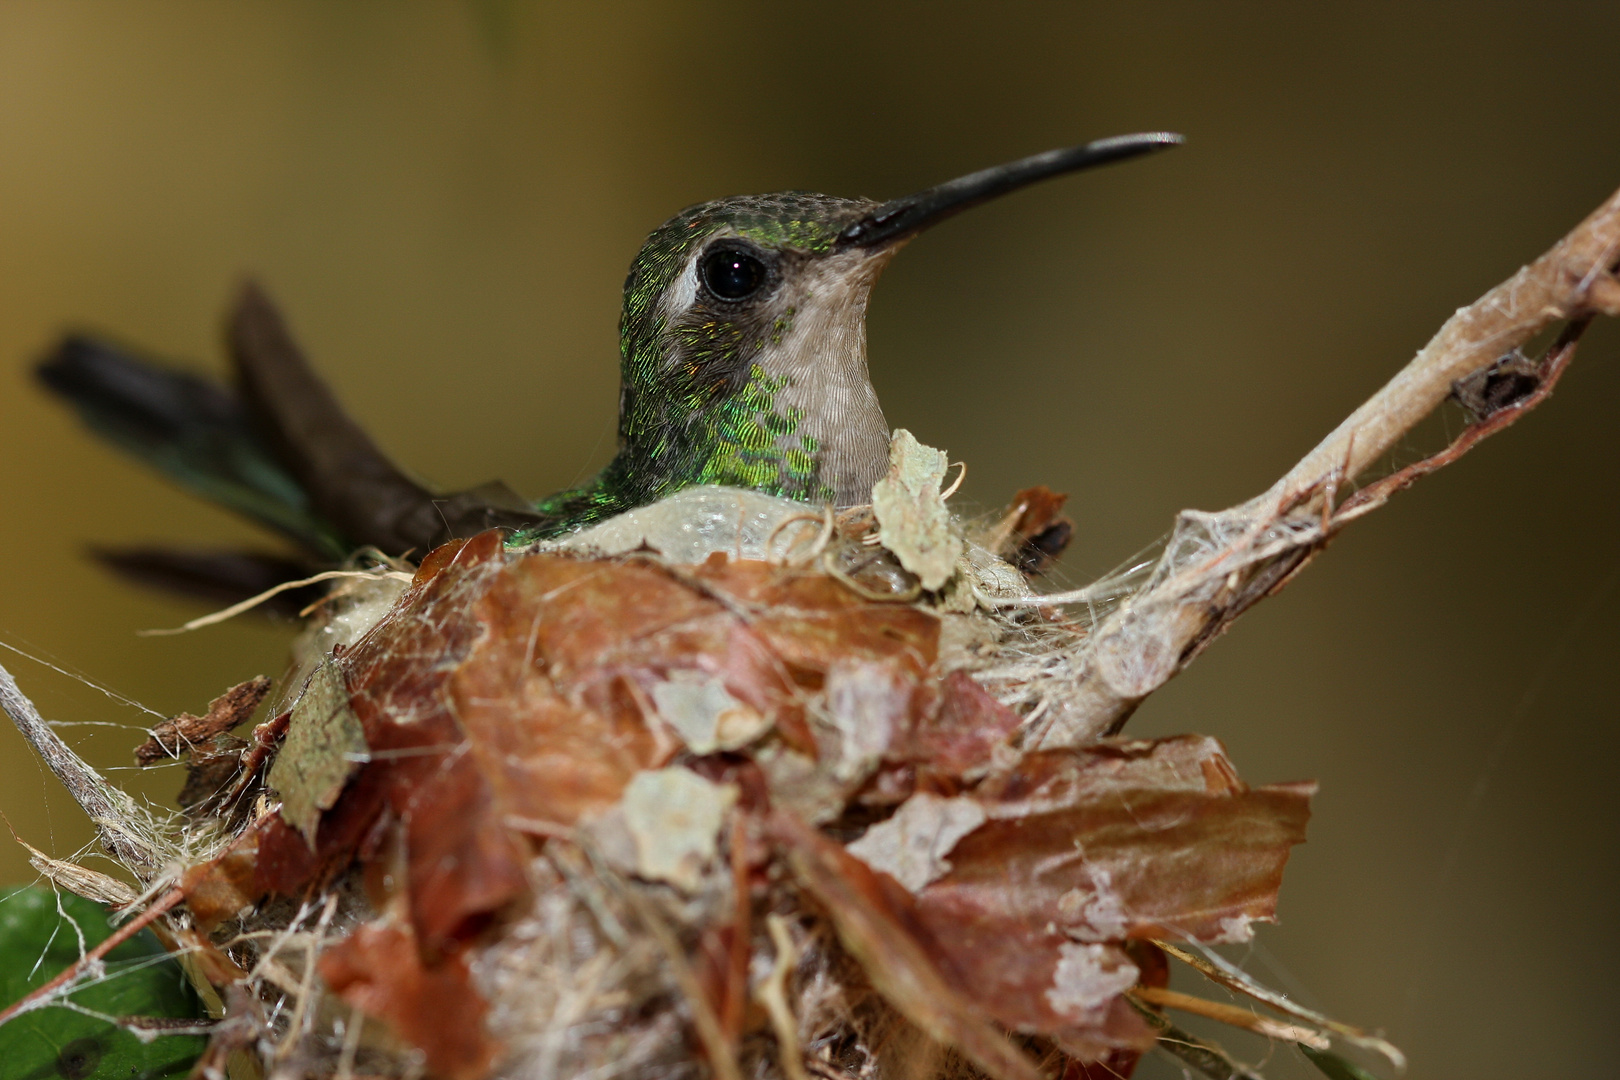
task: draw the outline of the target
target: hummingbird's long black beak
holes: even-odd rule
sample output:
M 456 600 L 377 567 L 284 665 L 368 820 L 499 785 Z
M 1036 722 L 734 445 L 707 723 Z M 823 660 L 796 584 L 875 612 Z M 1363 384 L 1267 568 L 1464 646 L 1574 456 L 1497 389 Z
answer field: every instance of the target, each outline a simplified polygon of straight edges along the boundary
M 909 237 L 954 214 L 1040 180 L 1154 152 L 1180 145 L 1184 140 L 1178 133 L 1152 132 L 1106 138 L 1079 146 L 1049 151 L 954 179 L 916 194 L 886 202 L 845 229 L 837 238 L 836 249 L 881 247 Z

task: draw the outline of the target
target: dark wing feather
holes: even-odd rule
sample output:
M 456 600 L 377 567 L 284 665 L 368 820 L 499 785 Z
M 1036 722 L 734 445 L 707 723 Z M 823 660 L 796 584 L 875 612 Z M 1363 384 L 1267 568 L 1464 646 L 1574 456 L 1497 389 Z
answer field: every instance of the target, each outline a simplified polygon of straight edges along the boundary
M 542 520 L 538 514 L 493 503 L 478 490 L 439 497 L 401 472 L 344 411 L 333 394 L 308 364 L 276 308 L 256 285 L 246 285 L 229 322 L 228 339 L 239 382 L 240 396 L 259 433 L 306 491 L 314 508 L 356 545 L 371 545 L 389 553 L 424 552 L 454 536 L 466 536 L 493 526 L 520 528 Z

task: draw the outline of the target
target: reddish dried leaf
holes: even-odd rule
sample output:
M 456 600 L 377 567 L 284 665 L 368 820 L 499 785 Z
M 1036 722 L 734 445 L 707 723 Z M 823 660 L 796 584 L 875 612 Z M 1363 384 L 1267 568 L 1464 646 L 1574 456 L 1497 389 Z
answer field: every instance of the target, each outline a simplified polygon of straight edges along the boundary
M 488 918 L 527 889 L 523 868 L 528 859 L 524 846 L 507 831 L 490 787 L 474 759 L 462 755 L 449 762 L 422 785 L 401 814 L 407 855 L 407 884 L 412 922 L 422 940 L 433 949 L 444 948 L 452 939 L 466 937 L 480 929 Z
M 972 771 L 990 765 L 992 750 L 1020 725 L 1021 717 L 993 697 L 965 671 L 954 671 L 941 680 L 939 708 L 921 719 L 903 756 L 937 775 L 960 778 Z
M 552 684 L 536 672 L 510 672 L 497 662 L 463 669 L 452 687 L 461 720 L 469 733 L 476 762 L 502 809 L 512 815 L 569 825 L 582 815 L 612 805 L 637 770 L 654 764 L 655 745 L 630 699 L 607 714 L 574 707 L 558 696 Z
M 1303 841 L 1310 789 L 1308 784 L 1251 790 L 1243 786 L 1213 739 L 1185 737 L 1154 742 L 1117 742 L 1026 756 L 1014 769 L 994 775 L 960 800 L 973 800 L 987 819 L 951 846 L 942 875 L 920 888 L 910 908 L 913 934 L 957 989 L 1007 1028 L 1047 1035 L 1067 1052 L 1086 1061 L 1106 1059 L 1150 1045 L 1152 1033 L 1120 995 L 1139 975 L 1119 943 L 1133 937 L 1190 937 L 1203 940 L 1240 940 L 1251 919 L 1271 917 L 1284 863 L 1292 844 Z
M 984 815 L 969 799 L 924 796 L 901 809 L 910 822 L 899 827 L 912 838 L 890 849 L 886 842 L 871 846 L 876 830 L 847 851 L 882 868 L 880 897 L 923 946 L 931 960 L 964 997 L 1007 1029 L 1048 1036 L 1069 1054 L 1096 1061 L 1117 1050 L 1135 1051 L 1152 1044 L 1152 1033 L 1120 995 L 1137 983 L 1138 971 L 1125 952 L 1115 943 L 1076 943 L 1052 924 L 1039 925 L 1010 920 L 995 924 L 933 925 L 906 888 L 920 889 L 926 878 L 917 876 L 917 840 L 945 852 L 962 830 L 944 827 L 951 817 L 963 811 L 974 811 L 961 826 L 971 831 Z M 927 872 L 949 872 L 949 862 Z M 887 832 L 896 822 L 878 827 Z
M 479 1080 L 487 1074 L 497 1050 L 487 1034 L 484 1021 L 488 1005 L 473 986 L 465 963 L 457 954 L 444 957 L 430 967 L 423 964 L 420 950 L 408 929 L 402 926 L 367 924 L 321 955 L 317 970 L 333 992 L 368 1015 L 388 1023 L 400 1037 L 423 1050 L 430 1073 L 445 1080 Z
M 910 919 L 909 896 L 887 876 L 877 874 L 827 838 L 785 813 L 777 810 L 766 823 L 772 840 L 782 851 L 800 885 L 824 907 L 845 947 L 862 965 L 873 985 L 894 1007 L 935 1040 L 956 1048 L 996 1080 L 1039 1080 L 1041 1074 L 1034 1063 L 986 1019 L 986 1014 L 960 993 L 934 961 L 926 934 Z
M 1028 756 L 1012 771 L 993 777 L 972 794 L 990 819 L 955 844 L 948 854 L 951 870 L 919 891 L 914 916 L 937 947 L 939 961 L 980 1005 L 1009 1027 L 1046 1034 L 1066 1051 L 1083 1060 L 1107 1059 L 1148 1045 L 1152 1034 L 1118 993 L 1128 986 L 1117 941 L 1147 937 L 1235 940 L 1245 936 L 1249 919 L 1270 918 L 1288 849 L 1303 840 L 1310 786 L 1298 785 L 1249 790 L 1238 781 L 1214 740 L 1191 736 L 1154 742 L 1120 741 Z
M 677 658 L 691 664 L 691 648 L 706 649 L 722 655 L 727 632 L 718 607 L 649 567 L 533 555 L 513 561 L 477 603 L 474 615 L 487 630 L 484 639 L 457 671 L 449 689 L 453 707 L 505 812 L 565 824 L 614 803 L 637 771 L 658 765 L 662 749 L 629 685 L 653 682 L 672 661 L 666 637 L 673 627 L 705 628 L 708 635 Z
M 996 553 L 1014 564 L 1027 574 L 1039 573 L 1059 557 L 1066 548 L 1072 536 L 1073 522 L 1058 515 L 1068 496 L 1041 485 L 1019 491 L 1014 497 L 1008 517 L 1001 526 L 1003 540 Z
M 507 618 L 530 648 L 532 656 L 565 693 L 603 682 L 609 674 L 649 663 L 643 656 L 648 647 L 659 653 L 685 652 L 675 646 L 684 634 L 687 648 L 709 649 L 724 643 L 727 620 L 722 605 L 676 580 L 669 571 L 650 563 L 580 559 L 543 555 L 520 559 L 513 568 L 520 580 L 512 582 L 502 598 L 511 609 Z M 664 637 L 675 632 L 677 643 Z
M 185 896 L 185 902 L 197 924 L 205 932 L 209 932 L 220 923 L 258 900 L 263 894 L 256 883 L 259 830 L 256 826 L 248 830 L 215 859 L 189 867 L 183 875 L 179 886 Z
M 1303 842 L 1313 785 L 1281 785 L 1250 790 L 1241 786 L 1215 740 L 1185 736 L 1152 742 L 1114 741 L 1073 750 L 1031 755 L 1017 768 L 973 793 L 992 819 L 959 842 L 948 855 L 954 870 L 922 891 L 918 899 L 921 918 L 942 938 L 959 950 L 993 949 L 1000 936 L 1051 926 L 1079 940 L 1104 941 L 1151 937 L 1208 941 L 1247 940 L 1249 921 L 1273 917 L 1282 872 L 1292 845 Z
M 209 930 L 267 894 L 296 895 L 316 880 L 326 878 L 345 866 L 383 807 L 379 774 L 362 774 L 323 817 L 316 850 L 311 850 L 302 835 L 275 813 L 254 822 L 216 859 L 190 867 L 180 882 L 188 907 L 204 930 Z
M 1038 485 L 1018 491 L 1012 501 L 1012 506 L 1017 510 L 1018 515 L 1013 525 L 1013 532 L 1027 539 L 1047 529 L 1057 518 L 1068 497 L 1065 493 L 1056 492 L 1045 485 Z
M 363 771 L 349 785 L 334 806 L 322 816 L 315 850 L 310 848 L 301 833 L 278 815 L 267 817 L 254 827 L 258 835 L 255 884 L 261 894 L 297 895 L 312 882 L 328 879 L 343 868 L 384 807 L 382 775 Z
M 500 533 L 491 531 L 462 544 L 436 550 L 426 559 L 410 589 L 397 608 L 341 659 L 350 699 L 374 757 L 350 786 L 374 777 L 406 836 L 408 906 L 417 935 L 435 948 L 468 931 L 523 891 L 525 851 L 505 830 L 484 776 L 467 752 L 466 741 L 454 714 L 450 685 L 456 672 L 486 633 L 470 610 L 507 565 Z M 347 791 L 330 814 L 342 808 L 351 795 Z
M 1108 943 L 1076 943 L 1056 929 L 1013 922 L 994 926 L 950 923 L 918 905 L 916 922 L 925 929 L 936 963 L 948 972 L 954 985 L 979 1009 L 1010 1030 L 1045 1035 L 1070 1055 L 1085 1061 L 1103 1060 L 1117 1052 L 1138 1052 L 1152 1046 L 1154 1034 L 1121 994 L 1137 982 L 1138 971 L 1122 947 Z
M 898 660 L 920 679 L 929 672 L 938 656 L 939 619 L 934 615 L 905 604 L 868 602 L 824 573 L 784 568 L 756 561 L 709 561 L 699 568 L 694 578 L 748 611 L 748 624 L 790 667 L 811 674 L 823 674 L 837 662 Z

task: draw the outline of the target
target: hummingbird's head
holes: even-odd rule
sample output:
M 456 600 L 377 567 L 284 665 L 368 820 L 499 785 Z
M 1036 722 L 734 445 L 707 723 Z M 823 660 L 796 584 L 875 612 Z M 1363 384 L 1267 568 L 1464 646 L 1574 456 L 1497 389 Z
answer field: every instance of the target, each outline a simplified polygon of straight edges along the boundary
M 690 207 L 651 233 L 627 276 L 621 325 L 623 364 L 620 433 L 625 470 L 659 489 L 644 492 L 649 498 L 698 482 L 729 484 L 844 505 L 865 501 L 887 464 L 888 430 L 867 371 L 864 316 L 870 289 L 884 266 L 915 234 L 950 215 L 1042 178 L 1179 144 L 1180 136 L 1151 133 L 1104 140 L 999 166 L 887 203 L 798 192 L 726 198 Z

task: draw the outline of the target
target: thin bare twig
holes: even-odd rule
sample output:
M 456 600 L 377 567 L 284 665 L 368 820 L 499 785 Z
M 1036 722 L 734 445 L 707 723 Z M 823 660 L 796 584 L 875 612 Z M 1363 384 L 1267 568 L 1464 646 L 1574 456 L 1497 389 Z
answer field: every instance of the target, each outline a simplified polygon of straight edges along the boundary
M 810 1080 L 804 1065 L 797 1032 L 797 1021 L 787 1000 L 788 981 L 798 962 L 800 952 L 794 943 L 786 920 L 776 913 L 768 913 L 766 919 L 768 932 L 775 950 L 775 956 L 771 971 L 756 992 L 756 998 L 765 1009 L 778 1043 L 778 1062 L 789 1080 Z
M 104 848 L 122 864 L 144 878 L 158 869 L 159 861 L 149 844 L 129 829 L 128 823 L 138 819 L 138 811 L 132 799 L 110 783 L 82 759 L 46 724 L 33 704 L 20 690 L 9 672 L 0 665 L 0 709 L 6 713 L 36 752 L 88 815 L 95 826 Z
M 280 593 L 330 580 L 360 578 L 371 580 L 400 580 L 408 582 L 414 578 L 412 574 L 397 570 L 383 571 L 361 570 L 327 570 L 302 579 L 280 583 L 260 593 L 221 610 L 196 618 L 176 628 L 150 629 L 137 631 L 137 636 L 170 636 L 182 634 L 221 623 L 261 605 Z
M 155 921 L 185 898 L 181 890 L 173 889 L 155 902 L 138 916 L 126 923 L 102 942 L 84 954 L 80 959 L 53 978 L 0 1012 L 0 1026 L 21 1013 L 35 1008 L 58 989 L 76 979 L 81 972 L 104 957 L 113 949 Z
M 1404 1074 L 1408 1065 L 1405 1055 L 1387 1040 L 1293 1002 L 1284 995 L 1265 986 L 1210 948 L 1202 947 L 1202 956 L 1174 943 L 1158 940 L 1153 943 L 1168 955 L 1187 964 L 1217 984 L 1250 997 L 1297 1020 L 1311 1024 L 1356 1045 L 1379 1053 L 1387 1059 L 1397 1075 Z
M 1299 1025 L 1283 1023 L 1241 1007 L 1164 988 L 1138 986 L 1127 992 L 1130 996 L 1143 1003 L 1158 1008 L 1170 1008 L 1200 1016 L 1255 1033 L 1267 1038 L 1300 1043 L 1321 1050 L 1329 1049 L 1330 1041 L 1315 1030 Z
M 1589 317 L 1571 321 L 1537 367 L 1538 387 L 1528 395 L 1495 411 L 1471 424 L 1444 449 L 1366 486 L 1349 498 L 1334 516 L 1334 523 L 1341 526 L 1349 520 L 1381 505 L 1394 493 L 1409 487 L 1419 479 L 1455 462 L 1485 438 L 1509 426 L 1549 397 L 1573 357 L 1579 340 L 1590 321 Z
M 1444 401 L 1457 381 L 1485 368 L 1554 323 L 1608 311 L 1617 288 L 1612 268 L 1620 254 L 1620 194 L 1619 190 L 1548 251 L 1470 305 L 1457 311 L 1403 370 L 1357 410 L 1273 486 L 1267 496 L 1278 501 L 1318 483 L 1337 466 L 1344 466 L 1347 479 L 1354 479 Z

